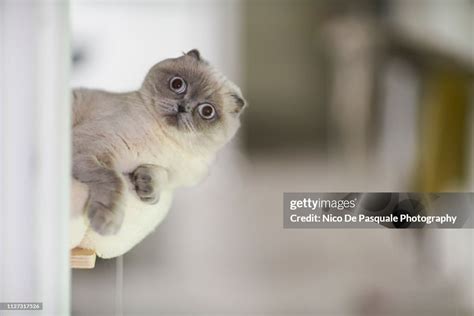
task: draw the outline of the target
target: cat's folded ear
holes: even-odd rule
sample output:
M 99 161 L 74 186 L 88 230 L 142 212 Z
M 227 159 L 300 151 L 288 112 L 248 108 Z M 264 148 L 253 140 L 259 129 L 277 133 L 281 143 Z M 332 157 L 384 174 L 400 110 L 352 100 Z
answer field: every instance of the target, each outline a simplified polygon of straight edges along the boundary
M 237 114 L 241 113 L 244 108 L 246 107 L 247 103 L 239 94 L 235 93 L 234 92 L 231 96 L 235 105 L 233 113 L 237 113 Z
M 201 61 L 201 56 L 200 52 L 196 49 L 193 49 L 189 51 L 185 54 L 194 58 L 198 61 Z

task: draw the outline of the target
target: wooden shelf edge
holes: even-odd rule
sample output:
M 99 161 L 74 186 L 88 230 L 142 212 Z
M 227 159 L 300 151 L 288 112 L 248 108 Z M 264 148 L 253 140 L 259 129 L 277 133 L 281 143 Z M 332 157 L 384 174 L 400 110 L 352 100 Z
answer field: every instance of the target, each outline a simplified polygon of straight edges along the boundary
M 96 254 L 94 250 L 88 249 L 79 248 L 75 248 L 71 250 L 70 256 L 70 260 L 71 268 L 76 269 L 93 269 L 95 266 L 96 258 Z

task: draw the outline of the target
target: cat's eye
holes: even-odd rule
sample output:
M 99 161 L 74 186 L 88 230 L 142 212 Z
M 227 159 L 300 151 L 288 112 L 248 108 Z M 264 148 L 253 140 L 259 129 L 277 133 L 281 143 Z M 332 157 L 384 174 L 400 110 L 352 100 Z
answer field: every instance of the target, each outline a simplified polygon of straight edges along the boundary
M 204 119 L 209 120 L 215 117 L 216 113 L 216 111 L 214 107 L 211 104 L 205 103 L 198 106 L 198 112 L 200 116 Z
M 174 91 L 175 93 L 180 94 L 184 93 L 186 90 L 187 86 L 185 80 L 178 76 L 174 76 L 170 81 L 170 89 Z

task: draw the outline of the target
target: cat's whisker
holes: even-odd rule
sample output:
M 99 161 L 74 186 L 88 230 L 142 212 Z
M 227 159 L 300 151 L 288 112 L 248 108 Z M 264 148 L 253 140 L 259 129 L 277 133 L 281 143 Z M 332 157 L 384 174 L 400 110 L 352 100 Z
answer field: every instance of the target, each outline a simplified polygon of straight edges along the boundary
M 144 91 L 140 91 L 140 96 L 148 101 L 158 102 L 164 104 L 166 103 L 167 104 L 171 106 L 174 106 L 174 102 L 171 100 L 170 100 L 159 98 L 156 95 L 150 94 Z
M 186 119 L 182 119 L 183 124 L 186 130 L 189 131 L 190 131 L 189 123 L 188 123 Z
M 189 118 L 190 117 L 185 116 L 183 119 L 183 121 L 185 124 L 188 130 L 194 135 L 196 134 L 196 130 L 193 123 Z
M 155 100 L 157 104 L 161 105 L 161 106 L 169 108 L 173 108 L 174 106 L 173 104 L 161 101 L 162 100 Z
M 188 124 L 185 118 L 181 117 L 178 117 L 178 125 L 180 122 L 182 126 L 185 130 L 189 130 L 188 125 Z
M 159 110 L 168 114 L 172 113 L 176 113 L 176 106 L 174 105 L 169 104 L 158 101 L 157 103 L 158 105 Z
M 127 102 L 135 104 L 137 103 L 139 104 L 143 102 L 148 103 L 154 103 L 156 99 L 152 96 L 150 96 L 144 93 L 139 93 L 141 94 L 131 95 L 127 96 Z
M 157 101 L 158 104 L 163 107 L 168 109 L 175 110 L 177 109 L 175 108 L 177 108 L 175 104 L 164 103 L 159 101 Z

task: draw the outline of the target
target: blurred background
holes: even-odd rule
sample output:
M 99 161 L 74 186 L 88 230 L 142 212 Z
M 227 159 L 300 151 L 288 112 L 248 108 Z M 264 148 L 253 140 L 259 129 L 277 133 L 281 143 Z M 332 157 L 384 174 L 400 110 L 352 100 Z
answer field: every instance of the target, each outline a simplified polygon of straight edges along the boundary
M 74 270 L 72 276 L 72 315 L 187 315 L 473 315 L 473 230 L 399 231 L 383 229 L 363 230 L 291 230 L 282 228 L 282 192 L 474 191 L 474 149 L 473 136 L 474 0 L 339 0 L 213 1 L 207 0 L 151 1 L 100 1 L 72 0 L 72 85 L 123 91 L 137 89 L 148 69 L 162 59 L 175 56 L 197 47 L 203 56 L 241 86 L 250 106 L 243 116 L 243 125 L 237 138 L 221 152 L 207 179 L 199 186 L 177 192 L 172 210 L 155 232 L 123 257 L 123 268 L 114 260 L 99 260 L 94 270 Z

